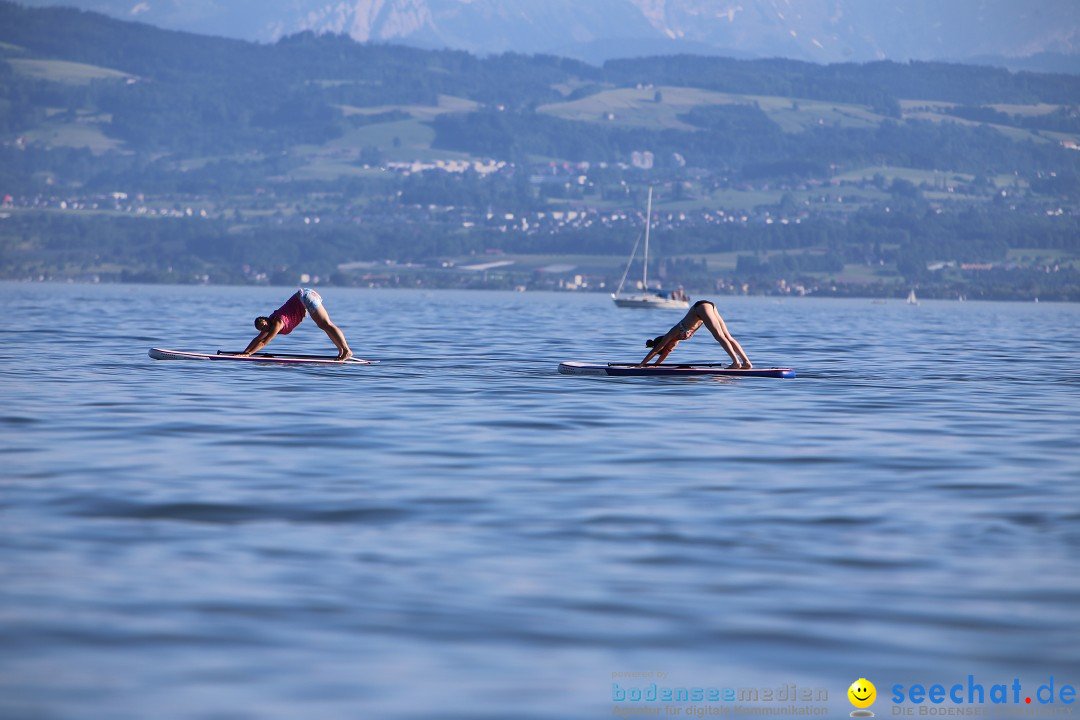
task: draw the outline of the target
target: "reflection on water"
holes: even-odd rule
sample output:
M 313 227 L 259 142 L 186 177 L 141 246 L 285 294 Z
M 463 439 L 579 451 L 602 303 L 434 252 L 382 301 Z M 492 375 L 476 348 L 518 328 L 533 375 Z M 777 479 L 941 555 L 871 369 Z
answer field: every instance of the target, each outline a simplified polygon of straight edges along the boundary
M 1078 428 L 1080 308 L 1048 304 L 924 303 L 716 298 L 718 308 L 757 366 L 794 366 L 798 380 L 588 378 L 558 375 L 559 360 L 628 361 L 645 355 L 644 339 L 664 331 L 678 315 L 615 309 L 606 296 L 326 289 L 327 308 L 358 354 L 384 361 L 372 367 L 289 368 L 151 361 L 149 346 L 206 351 L 241 348 L 254 333 L 250 319 L 280 305 L 288 289 L 0 285 L 10 315 L 0 348 L 3 387 L 0 506 L 0 717 L 421 718 L 589 717 L 611 713 L 611 672 L 661 667 L 681 684 L 796 682 L 835 688 L 835 713 L 848 713 L 844 691 L 856 676 L 874 679 L 882 696 L 892 679 L 943 682 L 975 672 L 1039 678 L 1077 668 Z M 329 351 L 326 336 L 308 323 L 273 345 L 279 351 Z M 680 346 L 678 359 L 723 360 L 719 345 L 699 337 Z

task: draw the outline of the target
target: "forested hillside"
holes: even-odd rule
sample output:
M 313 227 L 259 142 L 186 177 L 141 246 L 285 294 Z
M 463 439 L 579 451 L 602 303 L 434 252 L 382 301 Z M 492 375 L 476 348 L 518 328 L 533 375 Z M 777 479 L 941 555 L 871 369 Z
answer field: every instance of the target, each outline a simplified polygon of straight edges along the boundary
M 509 54 L 481 59 L 465 53 L 358 44 L 345 37 L 302 34 L 264 45 L 166 31 L 75 10 L 32 9 L 0 1 L 0 276 L 231 282 L 290 282 L 301 273 L 337 283 L 601 287 L 615 280 L 641 226 L 645 187 L 657 187 L 659 238 L 656 277 L 699 291 L 896 294 L 918 284 L 925 295 L 1080 299 L 1080 77 L 936 63 L 829 64 L 674 56 L 592 65 L 556 58 Z M 498 271 L 468 272 L 469 257 L 506 254 Z M 556 255 L 565 276 L 548 272 Z

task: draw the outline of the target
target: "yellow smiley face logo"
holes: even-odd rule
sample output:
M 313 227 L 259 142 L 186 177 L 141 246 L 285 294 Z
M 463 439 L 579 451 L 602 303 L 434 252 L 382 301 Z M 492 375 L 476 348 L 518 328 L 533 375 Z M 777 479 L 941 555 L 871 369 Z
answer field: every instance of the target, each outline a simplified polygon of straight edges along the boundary
M 876 689 L 874 685 L 863 677 L 851 684 L 848 690 L 848 697 L 853 706 L 860 708 L 866 708 L 873 704 L 876 697 Z

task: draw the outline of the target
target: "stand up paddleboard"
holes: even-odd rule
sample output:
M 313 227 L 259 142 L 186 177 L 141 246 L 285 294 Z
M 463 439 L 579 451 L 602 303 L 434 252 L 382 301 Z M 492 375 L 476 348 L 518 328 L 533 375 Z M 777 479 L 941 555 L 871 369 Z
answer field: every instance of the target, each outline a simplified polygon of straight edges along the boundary
M 788 378 L 796 377 L 795 371 L 790 368 L 772 368 L 728 369 L 721 364 L 677 364 L 667 363 L 642 367 L 635 364 L 623 363 L 593 364 L 569 361 L 559 364 L 559 373 L 573 375 L 610 376 L 699 376 L 704 375 L 742 377 Z
M 148 352 L 149 357 L 158 360 L 200 360 L 244 362 L 266 364 L 301 365 L 371 365 L 380 362 L 360 359 L 354 357 L 343 361 L 331 356 L 266 353 L 255 353 L 250 356 L 241 356 L 237 353 L 233 352 L 220 351 L 216 354 L 206 354 L 151 348 Z

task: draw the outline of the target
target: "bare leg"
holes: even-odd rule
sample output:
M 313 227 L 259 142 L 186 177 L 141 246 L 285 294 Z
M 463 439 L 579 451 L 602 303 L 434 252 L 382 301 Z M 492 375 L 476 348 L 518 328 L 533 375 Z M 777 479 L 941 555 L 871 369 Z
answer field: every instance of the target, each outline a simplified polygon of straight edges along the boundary
M 703 324 L 707 327 L 717 341 L 731 358 L 733 362 L 731 368 L 751 369 L 752 365 L 741 346 L 729 332 L 723 320 L 712 304 L 708 303 L 697 307 L 695 314 L 703 320 Z
M 316 325 L 324 331 L 339 350 L 338 360 L 345 360 L 353 355 L 342 332 L 330 319 L 326 311 L 324 306 L 320 305 L 319 307 L 309 313 Z

